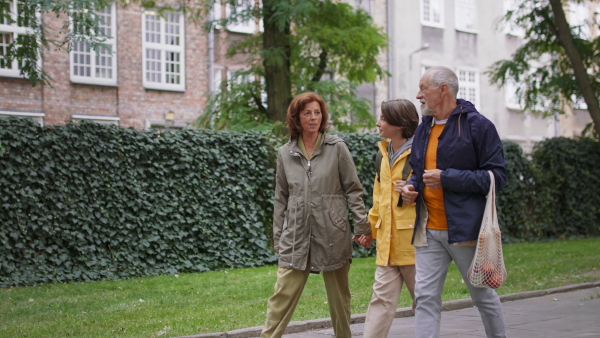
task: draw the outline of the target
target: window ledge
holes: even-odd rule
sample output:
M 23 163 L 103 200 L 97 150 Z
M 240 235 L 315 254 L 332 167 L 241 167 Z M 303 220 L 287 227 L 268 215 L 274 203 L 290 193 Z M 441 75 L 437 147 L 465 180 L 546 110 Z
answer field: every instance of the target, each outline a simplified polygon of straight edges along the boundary
M 144 84 L 143 87 L 147 90 L 169 91 L 176 92 L 185 92 L 186 90 L 184 86 L 170 86 L 163 84 L 155 84 L 157 85 L 151 84 Z
M 444 24 L 435 23 L 431 22 L 423 22 L 423 21 L 421 22 L 422 26 L 430 27 L 433 28 L 444 29 L 446 28 Z
M 475 34 L 475 35 L 479 34 L 479 31 L 477 30 L 473 30 L 458 28 L 456 28 L 456 31 L 463 33 Z

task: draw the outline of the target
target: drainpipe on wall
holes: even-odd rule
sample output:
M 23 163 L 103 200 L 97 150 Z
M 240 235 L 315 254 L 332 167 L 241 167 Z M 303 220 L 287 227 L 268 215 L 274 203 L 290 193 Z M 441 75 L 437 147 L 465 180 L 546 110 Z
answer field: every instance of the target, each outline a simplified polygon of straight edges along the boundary
M 214 88 L 214 25 L 211 26 L 208 37 L 208 42 L 209 72 L 208 83 L 209 91 L 212 91 Z M 215 16 L 214 15 L 214 7 L 209 10 L 209 21 L 213 21 Z

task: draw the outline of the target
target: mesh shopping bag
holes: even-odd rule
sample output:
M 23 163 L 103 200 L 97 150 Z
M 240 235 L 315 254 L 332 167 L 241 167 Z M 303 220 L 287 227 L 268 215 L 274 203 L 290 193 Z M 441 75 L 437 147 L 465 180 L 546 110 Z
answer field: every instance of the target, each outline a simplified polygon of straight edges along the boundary
M 507 274 L 503 259 L 501 235 L 496 211 L 495 194 L 495 182 L 493 173 L 489 171 L 491 181 L 480 231 L 477 243 L 475 255 L 467 274 L 468 279 L 473 286 L 483 288 L 487 287 L 495 289 L 502 285 L 506 278 Z

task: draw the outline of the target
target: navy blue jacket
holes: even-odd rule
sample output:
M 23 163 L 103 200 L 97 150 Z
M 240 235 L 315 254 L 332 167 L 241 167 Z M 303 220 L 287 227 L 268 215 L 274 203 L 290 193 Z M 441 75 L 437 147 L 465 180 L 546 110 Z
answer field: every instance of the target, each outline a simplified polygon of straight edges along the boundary
M 502 145 L 499 136 L 493 123 L 477 111 L 471 102 L 458 99 L 456 107 L 450 116 L 440 136 L 437 151 L 437 168 L 443 170 L 441 174 L 441 182 L 443 189 L 444 204 L 447 218 L 449 243 L 477 240 L 485 206 L 486 198 L 490 185 L 490 177 L 487 170 L 491 170 L 495 177 L 496 192 L 500 191 L 507 182 L 507 176 Z M 423 116 L 421 124 L 417 127 L 413 142 L 410 163 L 415 172 L 407 184 L 412 184 L 419 193 L 417 201 L 417 213 L 415 225 L 415 235 L 420 224 L 420 218 L 424 211 L 420 210 L 424 205 L 422 195 L 425 154 L 433 120 L 432 116 Z

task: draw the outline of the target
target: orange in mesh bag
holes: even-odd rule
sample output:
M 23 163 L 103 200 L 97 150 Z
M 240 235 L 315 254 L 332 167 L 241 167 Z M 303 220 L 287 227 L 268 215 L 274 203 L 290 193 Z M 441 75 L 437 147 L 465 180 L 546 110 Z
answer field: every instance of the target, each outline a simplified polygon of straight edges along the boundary
M 489 171 L 491 181 L 479 236 L 478 239 L 475 255 L 467 274 L 467 278 L 473 286 L 483 288 L 487 287 L 495 289 L 502 285 L 506 278 L 507 274 L 503 260 L 501 234 L 497 217 L 495 199 L 495 184 L 493 172 Z

